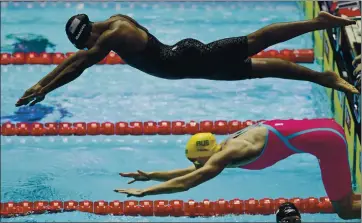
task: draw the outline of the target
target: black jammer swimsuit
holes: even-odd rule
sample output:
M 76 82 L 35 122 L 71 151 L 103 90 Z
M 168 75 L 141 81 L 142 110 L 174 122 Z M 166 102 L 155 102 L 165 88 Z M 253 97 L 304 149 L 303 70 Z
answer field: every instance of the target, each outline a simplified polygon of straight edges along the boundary
M 250 78 L 251 68 L 251 61 L 248 55 L 248 42 L 246 36 L 237 37 L 222 39 L 206 44 L 191 38 L 184 39 L 171 46 L 161 43 L 156 37 L 149 33 L 147 29 L 138 24 L 134 24 L 139 28 L 145 31 L 148 35 L 148 41 L 146 47 L 143 51 L 135 53 L 125 53 L 120 56 L 127 64 L 137 69 L 154 76 L 167 79 L 198 79 L 221 80 L 241 80 Z

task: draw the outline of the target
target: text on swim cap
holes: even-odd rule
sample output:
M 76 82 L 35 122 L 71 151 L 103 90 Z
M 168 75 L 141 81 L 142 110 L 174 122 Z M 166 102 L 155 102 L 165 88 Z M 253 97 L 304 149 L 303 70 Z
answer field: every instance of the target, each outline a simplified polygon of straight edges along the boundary
M 74 33 L 81 21 L 79 19 L 75 18 L 72 22 L 69 28 L 69 30 L 73 35 Z
M 287 214 L 294 212 L 297 212 L 293 209 L 289 208 L 283 211 Z
M 84 29 L 86 25 L 87 24 L 83 24 L 81 28 L 79 33 L 78 34 L 75 38 L 77 40 L 78 40 Z
M 209 144 L 209 140 L 206 140 L 202 141 L 196 141 L 196 146 L 208 146 Z
M 209 142 L 209 140 L 205 140 L 201 141 L 196 141 L 196 147 L 197 151 L 209 151 L 206 149 L 201 147 L 209 146 L 207 145 L 211 144 Z M 200 147 L 202 148 L 199 148 Z

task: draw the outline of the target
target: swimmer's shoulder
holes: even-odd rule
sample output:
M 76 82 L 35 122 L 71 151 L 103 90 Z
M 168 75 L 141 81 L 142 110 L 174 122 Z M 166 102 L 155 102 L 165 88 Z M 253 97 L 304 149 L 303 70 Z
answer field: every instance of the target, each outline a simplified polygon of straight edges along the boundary
M 116 14 L 111 16 L 110 15 L 109 20 L 127 20 L 127 17 L 126 19 L 125 15 L 120 14 Z
M 139 29 L 136 25 L 126 19 L 111 19 L 112 17 L 109 20 L 109 24 L 110 38 L 111 42 L 122 49 L 122 51 L 136 51 L 143 50 L 147 43 L 148 38 L 148 34 Z
M 137 21 L 130 17 L 125 15 L 119 14 L 117 14 L 110 17 L 109 20 L 110 23 L 109 26 L 110 29 L 116 29 L 121 33 L 128 35 L 140 35 L 144 38 L 147 39 L 148 34 L 148 30 L 137 22 Z
M 221 143 L 223 145 L 226 147 L 231 146 L 235 148 L 238 145 L 242 145 L 242 141 L 247 141 L 254 144 L 259 144 L 259 142 L 264 142 L 265 139 L 268 133 L 268 130 L 264 125 L 260 124 L 255 124 L 257 125 L 250 126 L 237 132 L 233 134 Z
M 260 131 L 266 130 L 266 127 L 263 125 L 264 124 L 259 122 L 252 125 L 244 128 L 230 135 L 227 140 L 237 139 L 240 138 L 244 138 L 246 136 L 251 134 L 252 135 L 258 134 L 259 130 Z
M 136 20 L 129 16 L 121 14 L 116 14 L 112 16 L 108 19 L 111 20 L 116 21 L 116 20 L 124 22 L 129 24 L 130 25 L 135 26 L 135 27 L 140 29 L 146 32 L 148 32 L 148 30 L 143 26 L 139 24 Z

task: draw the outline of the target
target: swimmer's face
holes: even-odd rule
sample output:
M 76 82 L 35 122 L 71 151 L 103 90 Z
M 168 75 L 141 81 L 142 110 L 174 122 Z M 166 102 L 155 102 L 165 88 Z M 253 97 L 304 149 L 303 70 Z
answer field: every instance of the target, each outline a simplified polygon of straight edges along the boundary
M 290 217 L 286 217 L 281 220 L 280 219 L 280 223 L 301 223 L 301 218 L 300 220 L 299 216 L 288 216 Z
M 199 168 L 205 165 L 207 162 L 211 157 L 211 156 L 209 157 L 201 157 L 193 159 L 188 159 L 198 168 Z
M 92 32 L 91 33 L 91 34 L 86 43 L 85 44 L 87 50 L 88 48 L 88 50 L 92 48 L 94 46 L 98 39 L 100 35 L 96 33 Z
M 196 161 L 195 163 L 194 161 L 195 166 L 198 166 L 196 165 L 200 166 L 200 167 L 205 165 L 206 163 L 210 158 L 211 157 L 199 157 L 201 158 L 197 158 Z

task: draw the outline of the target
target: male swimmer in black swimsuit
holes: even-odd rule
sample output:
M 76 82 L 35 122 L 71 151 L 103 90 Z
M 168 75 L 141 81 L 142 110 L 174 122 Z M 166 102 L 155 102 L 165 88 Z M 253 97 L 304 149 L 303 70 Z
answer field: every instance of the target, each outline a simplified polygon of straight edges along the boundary
M 293 38 L 312 31 L 355 24 L 355 21 L 337 17 L 325 12 L 321 12 L 318 17 L 310 20 L 286 23 L 278 23 L 267 26 L 248 35 L 244 36 L 222 39 L 206 44 L 194 39 L 184 39 L 171 46 L 162 43 L 135 20 L 125 15 L 115 15 L 104 21 L 98 22 L 91 22 L 86 14 L 82 14 L 71 17 L 66 25 L 66 32 L 70 41 L 80 50 L 68 58 L 36 84 L 25 92 L 15 106 L 19 106 L 28 104 L 33 105 L 43 100 L 46 94 L 61 86 L 66 84 L 79 77 L 84 70 L 99 62 L 108 55 L 110 51 L 116 52 L 128 65 L 154 76 L 167 79 L 197 79 L 220 80 L 228 81 L 270 77 L 308 81 L 314 82 L 323 86 L 346 92 L 359 94 L 358 90 L 335 73 L 331 71 L 319 72 L 303 67 L 297 64 L 276 58 L 264 59 L 250 57 L 270 46 Z

